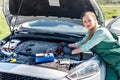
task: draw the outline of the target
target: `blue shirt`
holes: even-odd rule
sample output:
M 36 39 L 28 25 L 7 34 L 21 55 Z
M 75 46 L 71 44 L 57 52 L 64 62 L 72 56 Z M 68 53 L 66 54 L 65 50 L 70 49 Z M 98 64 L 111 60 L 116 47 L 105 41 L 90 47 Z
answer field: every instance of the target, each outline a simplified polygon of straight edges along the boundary
M 115 42 L 116 41 L 113 37 L 111 33 L 105 28 L 98 28 L 93 35 L 92 38 L 85 43 L 83 44 L 81 43 L 85 42 L 90 32 L 89 30 L 88 32 L 84 38 L 82 40 L 75 43 L 80 49 L 82 52 L 88 51 L 92 48 L 98 44 L 103 41 L 106 42 Z

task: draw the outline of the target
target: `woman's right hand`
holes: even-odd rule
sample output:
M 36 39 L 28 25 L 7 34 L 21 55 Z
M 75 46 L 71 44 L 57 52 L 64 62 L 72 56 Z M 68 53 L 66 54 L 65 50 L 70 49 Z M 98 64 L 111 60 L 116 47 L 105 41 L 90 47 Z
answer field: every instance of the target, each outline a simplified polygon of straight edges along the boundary
M 72 48 L 76 48 L 78 47 L 74 44 L 76 43 L 72 43 L 67 45 Z

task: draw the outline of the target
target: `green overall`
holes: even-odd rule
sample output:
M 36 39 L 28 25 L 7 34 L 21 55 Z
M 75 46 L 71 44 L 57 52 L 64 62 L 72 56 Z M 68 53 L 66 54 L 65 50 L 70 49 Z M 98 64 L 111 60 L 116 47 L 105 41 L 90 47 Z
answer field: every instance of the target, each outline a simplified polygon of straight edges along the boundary
M 107 71 L 106 75 L 106 79 L 104 80 L 119 80 L 120 78 L 120 46 L 118 42 L 118 38 L 115 34 L 112 33 L 113 37 L 117 40 L 116 42 L 103 42 L 103 41 L 91 49 L 93 50 L 93 51 L 103 58 L 103 59 L 106 63 L 106 73 Z

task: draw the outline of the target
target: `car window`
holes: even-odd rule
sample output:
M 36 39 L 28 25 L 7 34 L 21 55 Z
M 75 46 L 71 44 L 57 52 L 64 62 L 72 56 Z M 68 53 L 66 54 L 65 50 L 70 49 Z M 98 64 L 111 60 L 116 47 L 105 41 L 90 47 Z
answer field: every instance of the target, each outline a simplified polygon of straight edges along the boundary
M 111 26 L 111 28 L 120 28 L 120 18 L 118 18 Z
M 111 31 L 115 33 L 118 35 L 120 35 L 120 19 L 119 17 L 116 21 L 111 24 L 110 31 Z

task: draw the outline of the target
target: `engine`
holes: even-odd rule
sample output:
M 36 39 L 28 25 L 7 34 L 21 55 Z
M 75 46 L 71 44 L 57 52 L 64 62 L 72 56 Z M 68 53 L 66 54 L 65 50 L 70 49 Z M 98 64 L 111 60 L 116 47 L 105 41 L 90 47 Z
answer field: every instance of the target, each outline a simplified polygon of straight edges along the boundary
M 83 57 L 83 54 L 72 55 L 71 53 L 72 49 L 67 46 L 68 44 L 65 42 L 58 43 L 58 42 L 41 41 L 39 40 L 25 40 L 23 41 L 14 39 L 12 40 L 7 42 L 2 46 L 1 47 L 1 53 L 0 57 L 2 62 L 8 62 L 13 63 L 26 64 L 31 65 L 42 66 L 46 67 L 53 68 L 66 71 L 72 69 L 70 68 L 74 67 L 82 62 L 86 59 L 86 60 L 92 57 L 94 55 L 89 55 L 85 56 L 85 54 Z M 67 65 L 65 66 L 63 68 L 63 65 Z

